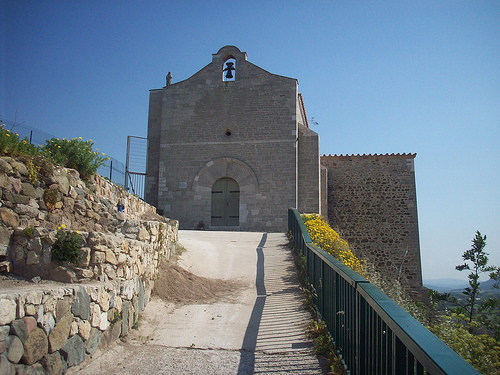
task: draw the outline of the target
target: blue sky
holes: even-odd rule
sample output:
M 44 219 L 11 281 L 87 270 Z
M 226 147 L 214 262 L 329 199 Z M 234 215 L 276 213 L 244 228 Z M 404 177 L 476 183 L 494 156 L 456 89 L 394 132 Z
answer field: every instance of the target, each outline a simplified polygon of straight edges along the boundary
M 127 135 L 146 136 L 149 90 L 164 87 L 167 72 L 172 71 L 173 83 L 186 79 L 211 62 L 211 55 L 225 45 L 234 45 L 248 53 L 249 61 L 273 73 L 298 79 L 308 115 L 320 124 L 310 126 L 320 134 L 322 154 L 417 153 L 415 161 L 422 261 L 424 278 L 464 278 L 465 274 L 454 270 L 478 229 L 488 236 L 487 245 L 491 263 L 500 265 L 500 150 L 500 2 L 496 1 L 252 1 L 46 1 L 0 0 L 0 117 L 6 121 L 14 121 L 60 137 L 93 139 L 100 150 L 124 162 Z

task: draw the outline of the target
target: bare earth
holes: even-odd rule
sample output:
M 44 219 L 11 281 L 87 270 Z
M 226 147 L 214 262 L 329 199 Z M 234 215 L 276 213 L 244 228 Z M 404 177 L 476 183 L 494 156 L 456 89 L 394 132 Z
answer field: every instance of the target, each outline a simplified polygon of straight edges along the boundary
M 119 340 L 104 351 L 97 351 L 92 360 L 88 359 L 78 366 L 69 369 L 68 374 L 236 374 L 272 373 L 323 374 L 321 362 L 312 352 L 311 342 L 305 336 L 305 327 L 310 318 L 309 313 L 302 308 L 302 297 L 298 288 L 291 254 L 286 245 L 286 235 L 260 233 L 179 231 L 180 242 L 186 249 L 177 259 L 162 264 L 160 277 L 155 286 L 154 295 L 144 311 L 137 330 L 132 330 L 123 342 Z

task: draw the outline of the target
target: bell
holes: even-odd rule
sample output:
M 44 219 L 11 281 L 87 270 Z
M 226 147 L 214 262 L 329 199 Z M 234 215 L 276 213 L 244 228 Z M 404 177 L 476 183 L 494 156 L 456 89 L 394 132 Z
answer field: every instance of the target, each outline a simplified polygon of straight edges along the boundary
M 225 78 L 229 79 L 233 78 L 232 71 L 236 69 L 233 67 L 234 63 L 232 62 L 227 62 L 226 65 L 227 67 L 223 70 L 226 71 L 227 71 Z

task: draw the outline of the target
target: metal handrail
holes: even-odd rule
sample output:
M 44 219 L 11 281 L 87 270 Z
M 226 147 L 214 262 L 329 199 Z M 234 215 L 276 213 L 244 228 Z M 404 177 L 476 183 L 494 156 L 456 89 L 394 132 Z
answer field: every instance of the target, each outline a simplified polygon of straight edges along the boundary
M 454 374 L 475 375 L 480 373 L 379 289 L 366 279 L 320 248 L 313 245 L 299 212 L 294 207 L 288 210 L 288 226 L 293 236 L 296 248 L 307 258 L 307 277 L 316 291 L 317 297 L 316 306 L 326 324 L 337 351 L 347 368 L 349 373 L 354 375 L 377 374 L 392 375 L 409 374 Z

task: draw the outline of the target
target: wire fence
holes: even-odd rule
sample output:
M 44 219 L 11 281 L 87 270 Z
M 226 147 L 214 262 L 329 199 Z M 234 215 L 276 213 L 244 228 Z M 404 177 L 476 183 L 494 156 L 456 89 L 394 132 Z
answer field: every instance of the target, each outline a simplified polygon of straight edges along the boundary
M 5 128 L 12 132 L 17 133 L 20 139 L 26 138 L 31 144 L 38 145 L 45 145 L 47 140 L 54 138 L 57 138 L 57 136 L 45 132 L 38 129 L 21 124 L 14 121 L 6 120 L 0 120 L 1 124 L 5 124 Z M 109 158 L 104 165 L 97 169 L 97 173 L 102 176 L 110 179 L 114 183 L 125 187 L 126 165 L 111 156 Z

